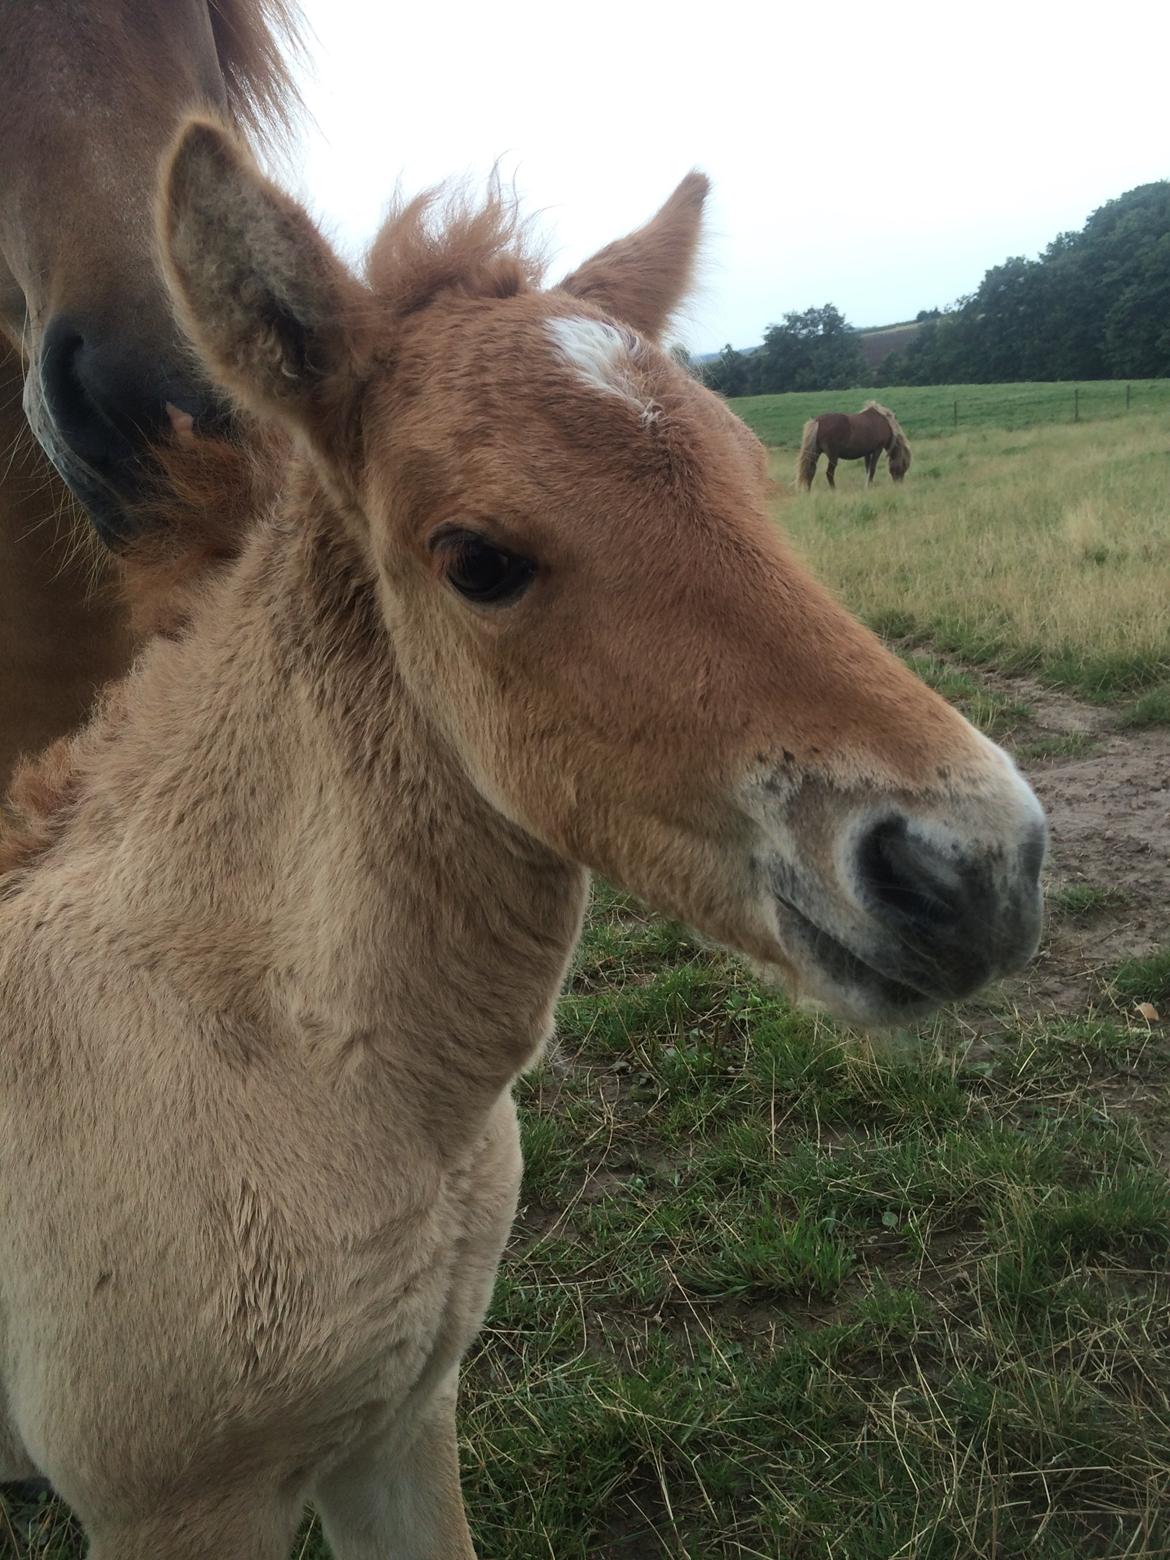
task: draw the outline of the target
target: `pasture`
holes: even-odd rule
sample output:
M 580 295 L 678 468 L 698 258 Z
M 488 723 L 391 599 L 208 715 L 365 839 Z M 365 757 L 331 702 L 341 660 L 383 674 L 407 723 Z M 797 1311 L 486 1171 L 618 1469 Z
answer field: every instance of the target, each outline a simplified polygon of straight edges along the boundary
M 1077 411 L 1081 421 L 1096 421 L 1143 413 L 1170 411 L 1170 381 L 1164 380 L 1132 381 L 1127 408 L 1127 385 L 1121 381 L 1059 382 L 898 387 L 753 396 L 734 399 L 729 403 L 766 444 L 786 448 L 799 446 L 803 423 L 808 417 L 832 410 L 856 411 L 871 396 L 894 409 L 910 440 L 978 429 L 1018 429 L 1053 423 L 1072 423 Z M 957 430 L 955 426 L 955 402 L 959 405 Z
M 776 453 L 777 514 L 824 578 L 976 721 L 1017 753 L 1050 811 L 1054 830 L 1046 946 L 1029 974 L 917 1031 L 871 1040 L 791 1008 L 738 965 L 599 884 L 549 1056 L 520 1086 L 527 1167 L 520 1218 L 502 1268 L 486 1333 L 468 1365 L 460 1421 L 467 1506 L 484 1560 L 739 1560 L 959 1560 L 962 1556 L 1151 1557 L 1170 1553 L 1170 963 L 1166 885 L 1170 874 L 1169 569 L 1170 434 L 1160 416 L 1013 432 L 981 428 L 924 441 L 911 392 L 889 392 L 916 455 L 907 484 L 863 489 L 859 464 L 839 468 L 837 495 L 790 496 L 791 450 Z M 59 1506 L 10 1503 L 0 1510 L 0 1551 L 27 1560 L 78 1560 L 79 1540 Z M 326 1553 L 310 1526 L 299 1549 L 304 1560 Z M 792 427 L 821 405 L 804 396 Z

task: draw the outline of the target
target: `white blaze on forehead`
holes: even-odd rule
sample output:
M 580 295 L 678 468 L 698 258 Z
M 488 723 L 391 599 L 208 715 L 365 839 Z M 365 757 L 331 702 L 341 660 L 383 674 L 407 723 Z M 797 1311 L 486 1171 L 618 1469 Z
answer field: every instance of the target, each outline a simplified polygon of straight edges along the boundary
M 602 321 L 581 317 L 561 317 L 548 322 L 548 330 L 558 352 L 576 372 L 581 382 L 593 390 L 620 397 L 634 405 L 645 418 L 654 410 L 635 384 L 634 359 L 639 344 L 636 337 Z

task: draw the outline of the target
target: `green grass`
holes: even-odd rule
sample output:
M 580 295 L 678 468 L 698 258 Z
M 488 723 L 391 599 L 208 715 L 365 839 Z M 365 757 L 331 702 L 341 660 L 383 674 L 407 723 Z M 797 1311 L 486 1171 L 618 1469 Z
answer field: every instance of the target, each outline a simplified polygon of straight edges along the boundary
M 1072 423 L 1074 416 L 1074 388 L 1081 421 L 1092 422 L 1126 415 L 1126 384 L 1115 381 L 1072 382 L 903 387 L 784 394 L 734 398 L 729 403 L 765 443 L 788 449 L 799 446 L 805 420 L 829 410 L 856 411 L 868 398 L 893 407 L 911 442 L 939 435 L 985 429 L 1013 430 L 1051 423 Z M 1170 412 L 1170 380 L 1131 381 L 1131 412 Z
M 1164 950 L 1147 957 L 1131 959 L 1122 965 L 1114 977 L 1115 988 L 1123 996 L 1156 1004 L 1170 1005 L 1170 946 Z
M 1097 739 L 1090 733 L 1078 731 L 1073 732 L 1045 733 L 1035 737 L 1027 737 L 1015 744 L 1015 751 L 1021 762 L 1026 763 L 1038 760 L 1067 758 L 1071 759 L 1089 757 L 1098 747 Z
M 1164 1345 L 1170 1323 L 1170 1187 L 1137 1119 L 1114 1105 L 1119 1081 L 1164 1079 L 1166 1059 L 1143 1030 L 1099 1022 L 1007 1027 L 990 1054 L 968 1060 L 946 1024 L 875 1051 L 753 986 L 731 961 L 709 955 L 606 889 L 599 892 L 561 1023 L 561 1056 L 523 1086 L 526 1134 L 552 1118 L 557 1148 L 530 1167 L 519 1234 L 482 1348 L 468 1374 L 463 1421 L 467 1491 L 483 1552 L 507 1560 L 541 1556 L 822 1557 L 1153 1554 L 1170 1542 L 1170 1370 Z
M 1032 717 L 1032 711 L 1028 705 L 983 685 L 969 673 L 933 654 L 913 652 L 904 655 L 905 661 L 920 678 L 958 708 L 974 724 L 995 740 L 1002 741 L 1010 737 Z
M 527 1166 L 521 1212 L 483 1336 L 466 1369 L 460 1418 L 465 1491 L 481 1554 L 494 1560 L 721 1560 L 891 1560 L 895 1557 L 1154 1556 L 1170 1546 L 1170 1186 L 1133 1099 L 1165 1094 L 1167 1050 L 1146 1025 L 1093 1019 L 1044 1023 L 1005 1017 L 990 1041 L 971 1051 L 952 1017 L 872 1045 L 760 988 L 733 962 L 600 885 L 561 1013 L 557 1049 L 519 1088 Z M 9 1538 L 21 1560 L 78 1560 L 81 1542 L 58 1507 L 13 1508 Z M 1118 990 L 1170 988 L 1165 960 L 1119 973 Z M 302 1560 L 324 1560 L 324 1544 L 309 1525 L 296 1550 Z
M 1049 1019 L 1017 1013 L 993 993 L 973 1021 L 947 1013 L 922 1030 L 869 1043 L 759 987 L 736 963 L 600 885 L 559 1014 L 559 1044 L 518 1090 L 527 1167 L 521 1209 L 483 1336 L 466 1364 L 460 1416 L 465 1495 L 481 1555 L 497 1560 L 961 1560 L 974 1556 L 1107 1560 L 1170 1555 L 1170 1195 L 1164 1136 L 1170 1105 L 1170 1034 L 1133 1012 L 1139 1001 L 1170 1009 L 1170 950 L 1121 965 L 1100 1011 Z M 917 458 L 909 483 L 783 503 L 783 520 L 834 587 L 875 625 L 898 638 L 917 672 L 1001 741 L 1026 731 L 1032 710 L 952 659 L 1022 670 L 1123 703 L 1127 722 L 1156 720 L 1169 679 L 1164 517 L 1170 449 L 1161 418 L 1135 416 L 1106 441 L 1091 427 L 1034 429 L 1006 441 L 986 429 L 937 440 Z M 0 1505 L 0 1554 L 19 1560 L 81 1560 L 83 1540 L 58 1504 Z M 1072 882 L 1049 895 L 1053 916 L 1086 927 L 1117 898 L 1108 884 Z M 1094 739 L 1078 732 L 1031 739 L 1039 757 L 1081 756 Z M 308 1522 L 295 1551 L 300 1560 L 324 1560 L 324 1543 Z
M 1108 908 L 1113 907 L 1123 901 L 1118 892 L 1108 886 L 1085 882 L 1070 884 L 1049 893 L 1046 902 L 1050 914 L 1065 920 L 1081 921 L 1089 919 Z
M 1170 724 L 1170 681 L 1150 689 L 1121 712 L 1119 723 L 1123 728 L 1138 728 L 1154 725 Z

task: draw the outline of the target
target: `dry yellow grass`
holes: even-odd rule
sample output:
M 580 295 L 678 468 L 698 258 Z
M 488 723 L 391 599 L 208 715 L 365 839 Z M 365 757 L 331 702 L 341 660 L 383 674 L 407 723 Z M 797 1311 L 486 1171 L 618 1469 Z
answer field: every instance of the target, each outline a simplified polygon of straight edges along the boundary
M 981 430 L 919 442 L 910 478 L 898 490 L 883 472 L 867 493 L 860 462 L 840 466 L 835 496 L 820 482 L 809 497 L 792 497 L 791 454 L 776 452 L 777 515 L 818 573 L 860 614 L 886 634 L 922 636 L 968 657 L 1034 669 L 1055 681 L 1103 695 L 1139 690 L 1170 677 L 1170 427 L 1162 415 L 1101 424 L 1041 427 L 1013 433 Z

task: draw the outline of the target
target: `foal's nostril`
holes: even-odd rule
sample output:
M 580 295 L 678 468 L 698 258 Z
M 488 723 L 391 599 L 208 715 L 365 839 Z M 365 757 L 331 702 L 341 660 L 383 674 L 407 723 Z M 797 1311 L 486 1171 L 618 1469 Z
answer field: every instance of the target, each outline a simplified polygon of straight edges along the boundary
M 959 871 L 926 841 L 911 834 L 903 818 L 888 818 L 870 829 L 860 842 L 858 868 L 863 892 L 876 908 L 907 922 L 937 930 L 951 929 L 961 917 L 963 885 Z

